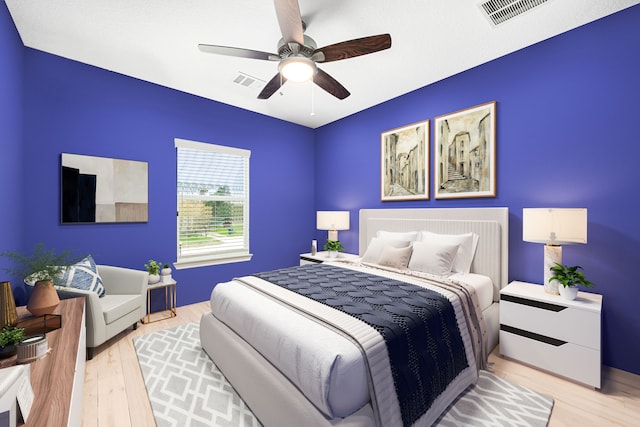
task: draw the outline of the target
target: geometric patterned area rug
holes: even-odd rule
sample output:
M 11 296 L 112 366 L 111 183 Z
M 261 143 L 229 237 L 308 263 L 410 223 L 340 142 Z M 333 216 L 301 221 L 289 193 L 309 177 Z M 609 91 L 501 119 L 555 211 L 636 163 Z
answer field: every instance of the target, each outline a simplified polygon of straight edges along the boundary
M 198 323 L 191 323 L 174 328 L 147 334 L 133 340 L 157 427 L 173 426 L 178 427 L 221 426 L 256 427 L 261 425 L 201 347 L 200 343 Z
M 448 408 L 434 425 L 441 427 L 466 426 L 502 426 L 543 427 L 547 425 L 554 402 L 552 398 L 545 396 L 526 388 L 507 381 L 489 372 L 481 370 L 477 383 L 467 388 Z
M 225 378 L 200 346 L 199 323 L 191 323 L 169 329 L 134 338 L 135 347 L 156 422 L 158 427 L 172 426 L 197 427 L 201 426 L 256 427 L 261 425 Z M 547 425 L 553 405 L 553 399 L 507 381 L 487 371 L 481 371 L 478 382 L 463 392 L 458 398 L 443 414 L 434 425 L 441 427 L 488 426 L 537 427 Z

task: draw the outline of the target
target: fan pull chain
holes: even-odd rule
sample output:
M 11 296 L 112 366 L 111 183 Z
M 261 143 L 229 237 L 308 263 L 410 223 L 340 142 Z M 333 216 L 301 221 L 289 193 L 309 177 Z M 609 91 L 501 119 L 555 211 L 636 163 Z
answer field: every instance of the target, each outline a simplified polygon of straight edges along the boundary
M 314 105 L 314 85 L 313 80 L 310 81 L 311 91 L 311 111 L 310 116 L 315 116 Z

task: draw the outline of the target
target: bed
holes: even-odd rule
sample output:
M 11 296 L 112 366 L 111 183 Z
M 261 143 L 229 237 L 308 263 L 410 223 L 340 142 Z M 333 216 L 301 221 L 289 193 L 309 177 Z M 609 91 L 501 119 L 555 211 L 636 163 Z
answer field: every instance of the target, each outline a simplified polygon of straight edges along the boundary
M 337 261 L 260 273 L 216 285 L 211 297 L 212 311 L 203 315 L 200 324 L 201 345 L 264 426 L 354 426 L 431 425 L 445 408 L 469 385 L 474 383 L 498 337 L 498 292 L 508 283 L 508 208 L 429 209 L 362 209 L 359 216 L 359 260 L 352 262 Z M 422 256 L 414 263 L 410 256 L 432 252 L 432 241 L 439 242 L 438 263 L 449 262 L 452 272 L 442 277 L 423 271 L 421 263 L 434 264 Z M 392 317 L 404 318 L 405 309 L 388 299 L 409 301 L 413 312 L 434 312 L 437 321 L 402 321 L 399 332 L 385 322 Z M 346 302 L 343 295 L 365 296 L 370 288 L 376 291 L 365 300 L 389 311 L 375 316 L 361 306 L 362 298 Z M 449 253 L 462 254 L 464 244 L 449 245 L 448 239 L 473 235 L 471 255 L 451 259 Z M 419 323 L 421 329 L 399 340 L 403 345 L 392 344 L 388 337 L 402 335 L 407 323 Z M 432 337 L 426 355 L 415 351 L 415 337 Z M 451 267 L 461 260 L 468 260 L 468 265 Z M 397 266 L 404 255 L 408 266 Z M 424 301 L 424 307 L 417 308 L 417 301 Z M 354 291 L 355 284 L 365 286 Z

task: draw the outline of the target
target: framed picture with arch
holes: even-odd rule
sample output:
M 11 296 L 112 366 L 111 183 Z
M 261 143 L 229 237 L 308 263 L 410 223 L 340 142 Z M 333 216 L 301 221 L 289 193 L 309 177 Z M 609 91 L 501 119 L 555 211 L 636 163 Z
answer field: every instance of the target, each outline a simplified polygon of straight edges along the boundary
M 434 195 L 435 199 L 459 198 L 496 197 L 496 101 L 469 108 L 435 118 L 434 177 Z
M 429 149 L 430 121 L 427 120 L 380 133 L 381 134 L 381 201 L 424 199 L 429 199 Z

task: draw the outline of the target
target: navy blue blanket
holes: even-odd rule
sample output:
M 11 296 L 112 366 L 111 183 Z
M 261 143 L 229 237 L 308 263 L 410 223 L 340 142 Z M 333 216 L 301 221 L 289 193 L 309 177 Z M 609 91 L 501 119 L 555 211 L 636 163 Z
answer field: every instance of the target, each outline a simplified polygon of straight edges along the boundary
M 401 410 L 403 424 L 408 427 L 421 417 L 452 380 L 468 366 L 465 350 L 452 305 L 449 300 L 436 292 L 396 280 L 326 264 L 314 264 L 260 273 L 255 276 L 347 313 L 367 323 L 381 334 L 387 345 L 393 379 Z

